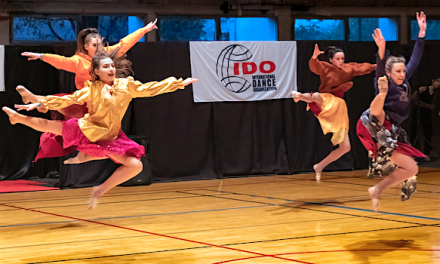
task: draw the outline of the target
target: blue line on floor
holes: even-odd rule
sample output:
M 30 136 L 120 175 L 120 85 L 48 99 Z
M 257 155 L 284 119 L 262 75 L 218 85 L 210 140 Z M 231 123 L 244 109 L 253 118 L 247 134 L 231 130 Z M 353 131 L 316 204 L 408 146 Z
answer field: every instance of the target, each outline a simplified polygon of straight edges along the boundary
M 368 212 L 374 212 L 376 211 L 366 209 L 351 207 L 344 206 L 332 205 L 323 203 L 303 202 L 305 201 L 296 200 L 292 200 L 281 198 L 276 198 L 268 196 L 249 195 L 241 193 L 240 195 L 245 195 L 255 197 L 265 198 L 270 199 L 274 199 L 283 200 L 289 202 L 294 202 L 312 205 L 317 205 L 345 209 L 361 211 Z M 388 212 L 380 212 L 378 213 L 384 214 L 400 216 L 414 218 L 424 219 L 429 220 L 440 221 L 440 218 L 435 218 L 419 216 L 415 215 L 403 214 Z M 228 193 L 229 192 L 223 191 L 220 192 L 224 193 Z
M 429 220 L 440 221 L 440 219 L 438 218 L 425 217 L 421 216 L 405 214 L 396 213 L 388 212 L 380 212 L 379 210 L 379 213 L 384 214 L 400 216 L 407 217 L 423 219 Z M 332 205 L 325 204 L 319 203 L 305 203 L 308 204 L 314 204 L 323 206 L 339 208 L 344 209 L 354 210 L 368 212 L 376 212 L 372 210 L 358 208 L 342 206 Z
M 194 211 L 176 212 L 166 213 L 156 214 L 142 215 L 138 215 L 124 216 L 118 217 L 102 218 L 90 219 L 88 220 L 95 221 L 105 220 L 118 219 L 125 218 L 146 217 L 154 216 L 167 215 L 185 214 L 194 213 L 198 213 L 209 212 L 220 211 L 233 210 L 242 209 L 259 208 L 264 207 L 279 206 L 279 204 L 273 204 L 269 205 L 252 206 L 244 207 L 236 207 L 232 208 L 214 209 L 206 210 Z M 10 225 L 0 226 L 0 228 L 16 227 L 27 226 L 39 225 L 56 224 L 66 223 L 79 222 L 77 221 L 62 221 L 58 222 L 51 222 L 35 223 L 16 225 Z

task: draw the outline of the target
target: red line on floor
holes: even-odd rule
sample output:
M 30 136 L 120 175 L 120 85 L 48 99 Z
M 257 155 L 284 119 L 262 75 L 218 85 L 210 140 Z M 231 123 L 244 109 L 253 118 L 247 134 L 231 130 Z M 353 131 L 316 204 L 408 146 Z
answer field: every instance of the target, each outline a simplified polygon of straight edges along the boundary
M 243 258 L 235 259 L 223 261 L 212 263 L 215 264 L 220 264 L 233 262 L 238 261 L 252 259 L 257 258 L 261 258 L 265 256 L 253 256 L 255 257 L 251 257 Z
M 313 263 L 279 257 L 275 255 L 270 255 L 244 250 L 223 246 L 213 244 L 209 243 L 192 240 L 160 234 L 126 227 L 119 226 L 101 222 L 79 218 L 47 212 L 17 206 L 0 203 L 0 205 L 13 208 L 45 214 L 50 215 L 81 221 L 113 227 L 132 231 L 144 233 L 152 235 L 164 237 L 177 240 L 205 245 L 219 248 L 232 250 L 251 254 L 258 255 L 261 257 L 268 257 L 280 259 L 289 261 L 294 262 L 308 264 L 313 264 Z

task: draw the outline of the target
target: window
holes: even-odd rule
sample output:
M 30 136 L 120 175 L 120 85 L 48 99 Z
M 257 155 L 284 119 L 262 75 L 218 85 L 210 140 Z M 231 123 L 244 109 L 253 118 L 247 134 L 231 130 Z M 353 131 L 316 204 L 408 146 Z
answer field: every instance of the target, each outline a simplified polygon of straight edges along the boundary
M 216 41 L 216 26 L 215 19 L 190 18 L 188 17 L 160 17 L 157 21 L 161 24 L 158 26 L 159 30 L 160 40 L 165 41 L 181 40 L 186 41 Z
M 133 16 L 129 16 L 128 19 L 128 34 L 130 34 L 139 29 L 143 27 L 144 27 L 144 21 L 142 17 Z M 141 42 L 145 42 L 145 36 L 144 36 L 138 41 Z
M 397 18 L 349 18 L 349 41 L 373 41 L 372 34 L 376 28 L 380 28 L 384 37 L 388 41 L 398 41 L 398 33 Z
M 12 43 L 54 42 L 63 41 L 76 41 L 77 31 L 77 27 L 80 30 L 84 28 L 98 28 L 100 34 L 105 40 L 111 44 L 117 43 L 121 39 L 125 37 L 130 33 L 144 26 L 142 17 L 120 16 L 93 16 L 67 17 L 30 17 L 26 16 L 20 17 L 12 17 Z M 81 24 L 76 22 L 81 20 Z
M 100 34 L 104 39 L 104 41 L 108 41 L 110 43 L 117 43 L 123 38 L 128 35 L 128 16 L 99 16 L 98 21 L 98 30 Z
M 21 42 L 47 42 L 70 41 L 76 41 L 76 34 L 77 24 L 75 18 L 61 17 L 24 17 L 12 17 L 12 43 Z
M 108 42 L 111 46 L 116 43 L 121 39 L 128 35 L 128 16 L 81 16 L 81 29 L 88 28 L 97 28 L 100 34 L 104 39 L 104 42 Z
M 295 40 L 345 40 L 345 31 L 344 20 L 340 19 L 295 19 L 294 29 L 295 35 Z
M 233 17 L 229 18 L 221 18 L 220 23 L 221 21 L 221 40 L 226 41 L 277 41 L 277 29 L 275 19 L 271 18 L 259 17 L 241 17 L 239 18 Z
M 434 20 L 428 19 L 427 22 L 426 40 L 440 40 L 440 20 Z M 411 20 L 411 38 L 412 40 L 416 40 L 418 38 L 419 28 L 417 20 Z

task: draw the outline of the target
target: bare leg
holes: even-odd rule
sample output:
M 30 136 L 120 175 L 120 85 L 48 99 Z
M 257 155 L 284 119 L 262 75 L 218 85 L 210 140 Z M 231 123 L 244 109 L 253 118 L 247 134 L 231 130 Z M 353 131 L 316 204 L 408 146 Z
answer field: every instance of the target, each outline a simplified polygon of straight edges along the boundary
M 93 187 L 92 192 L 92 198 L 89 204 L 88 208 L 93 209 L 96 205 L 99 198 L 108 191 L 112 188 L 130 179 L 138 174 L 142 171 L 143 167 L 142 162 L 135 157 L 130 156 L 126 155 L 120 156 L 110 155 L 111 158 L 122 164 L 105 182 L 98 186 Z
M 385 121 L 385 113 L 383 109 L 384 104 L 388 90 L 388 81 L 386 77 L 379 77 L 378 82 L 379 94 L 374 98 L 370 105 L 370 114 L 374 116 L 383 124 Z M 393 172 L 393 173 L 376 185 L 368 189 L 369 194 L 372 200 L 373 209 L 377 212 L 378 211 L 380 194 L 386 189 L 382 188 L 387 185 L 386 183 L 391 180 L 387 180 L 390 176 L 394 174 L 397 170 Z M 379 188 L 380 183 L 385 184 Z
M 416 163 L 413 158 L 405 155 L 397 151 L 394 151 L 391 157 L 391 161 L 399 167 L 392 173 L 377 184 L 369 189 L 370 197 L 371 195 L 372 200 L 377 199 L 377 201 L 373 201 L 373 208 L 377 213 L 378 207 L 378 200 L 383 191 L 392 186 L 399 184 L 418 173 L 418 167 Z
M 23 86 L 20 85 L 16 87 L 16 89 L 20 94 L 24 103 L 26 104 L 31 103 L 38 103 L 39 98 L 40 99 L 44 99 L 46 97 L 42 96 L 36 95 L 31 92 Z
M 70 158 L 64 161 L 64 164 L 78 164 L 86 162 L 95 160 L 99 160 L 108 159 L 108 157 L 93 157 L 84 153 L 80 152 L 79 152 L 77 156 L 72 158 Z
M 301 101 L 305 101 L 307 103 L 316 103 L 320 108 L 323 102 L 322 96 L 318 93 L 312 93 L 314 94 L 306 93 L 301 93 L 293 91 L 292 94 L 293 97 L 295 102 Z
M 34 117 L 22 115 L 11 109 L 7 107 L 3 107 L 2 109 L 9 117 L 11 124 L 21 123 L 34 129 L 41 132 L 49 132 L 53 133 L 57 135 L 62 135 L 62 122 L 58 120 L 49 120 L 41 118 Z
M 344 141 L 340 143 L 338 148 L 334 150 L 326 157 L 320 162 L 314 165 L 313 168 L 316 174 L 316 179 L 319 184 L 319 181 L 320 183 L 322 170 L 329 164 L 334 161 L 340 158 L 341 156 L 350 151 L 351 148 L 349 139 L 348 135 L 348 131 L 346 131 L 346 133 L 344 137 Z

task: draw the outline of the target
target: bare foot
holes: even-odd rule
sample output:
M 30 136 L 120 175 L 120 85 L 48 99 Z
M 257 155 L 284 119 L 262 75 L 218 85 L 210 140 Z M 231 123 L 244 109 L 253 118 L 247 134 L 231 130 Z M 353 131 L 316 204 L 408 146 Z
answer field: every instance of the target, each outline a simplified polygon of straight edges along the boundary
M 14 125 L 19 122 L 20 117 L 21 115 L 15 111 L 11 109 L 8 107 L 3 107 L 2 109 L 9 117 L 10 122 L 13 126 Z
M 20 94 L 22 98 L 22 100 L 25 104 L 32 103 L 38 103 L 38 99 L 36 95 L 35 95 L 24 87 L 20 85 L 16 87 L 16 89 Z
M 99 191 L 99 186 L 94 186 L 92 189 L 92 196 L 89 202 L 88 207 L 89 210 L 96 208 L 98 201 L 99 203 L 100 195 L 98 195 Z
M 300 99 L 301 93 L 294 91 L 291 92 L 294 102 L 297 103 L 299 100 L 300 102 Z
M 378 189 L 377 188 L 373 186 L 374 187 L 369 188 L 368 191 L 372 201 L 373 210 L 376 212 L 378 212 L 379 202 L 380 193 Z
M 315 164 L 313 167 L 314 170 L 316 174 L 316 180 L 319 184 L 321 180 L 321 178 L 322 169 L 320 169 L 318 165 L 319 164 Z
M 77 156 L 72 158 L 70 158 L 64 161 L 64 164 L 77 164 L 84 163 L 89 161 L 98 160 L 107 159 L 107 157 L 93 157 L 84 153 L 80 152 L 79 152 Z

